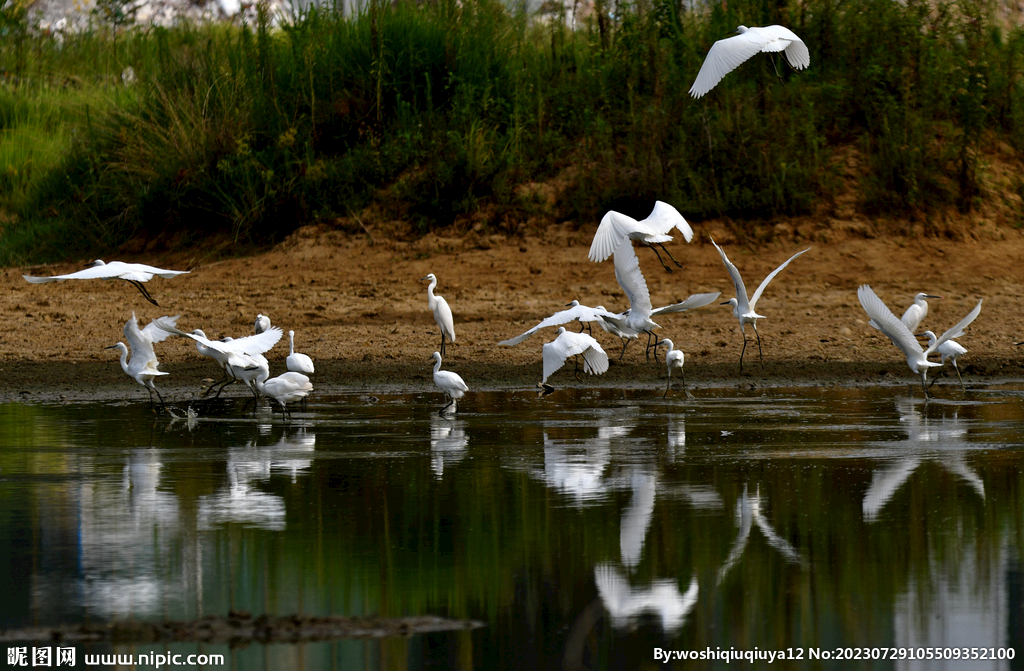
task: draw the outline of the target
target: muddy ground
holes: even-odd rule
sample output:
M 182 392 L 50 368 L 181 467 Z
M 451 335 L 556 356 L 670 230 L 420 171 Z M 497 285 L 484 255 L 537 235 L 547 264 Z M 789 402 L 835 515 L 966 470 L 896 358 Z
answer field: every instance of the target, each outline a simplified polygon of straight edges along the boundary
M 147 285 L 162 307 L 151 306 L 131 285 L 120 281 L 77 281 L 32 285 L 20 276 L 71 273 L 83 264 L 3 269 L 4 292 L 0 296 L 0 399 L 45 400 L 103 395 L 143 400 L 147 394 L 119 370 L 116 351 L 102 349 L 122 339 L 121 328 L 134 309 L 143 325 L 156 316 L 180 314 L 182 329 L 202 328 L 211 337 L 248 335 L 257 312 L 269 315 L 276 325 L 296 331 L 296 349 L 313 357 L 318 368 L 313 382 L 321 389 L 393 390 L 431 385 L 430 355 L 439 347 L 439 334 L 426 304 L 426 284 L 419 279 L 433 271 L 455 315 L 457 341 L 449 348 L 443 367 L 460 373 L 472 389 L 532 388 L 541 378 L 541 346 L 555 331 L 541 333 L 511 349 L 496 344 L 523 331 L 573 299 L 619 311 L 629 306 L 615 279 L 611 260 L 596 265 L 586 258 L 595 226 L 556 226 L 524 236 L 468 234 L 448 238 L 431 235 L 415 241 L 395 241 L 383 231 L 356 234 L 322 227 L 305 227 L 273 249 L 253 257 L 211 261 L 198 252 L 117 258 L 192 271 L 172 280 L 156 278 Z M 669 250 L 684 266 L 669 275 L 648 248 L 637 250 L 655 307 L 676 302 L 696 292 L 722 291 L 721 301 L 734 296 L 731 282 L 707 235 L 714 235 L 746 278 L 751 293 L 764 276 L 800 248 L 812 247 L 774 280 L 758 304 L 765 365 L 757 365 L 757 347 L 747 350 L 747 363 L 741 376 L 737 364 L 742 341 L 730 308 L 714 304 L 694 312 L 660 317 L 661 333 L 686 353 L 686 380 L 691 386 L 732 385 L 914 383 L 901 353 L 868 324 L 855 292 L 865 282 L 900 316 L 919 290 L 940 295 L 922 326 L 940 333 L 964 317 L 981 297 L 986 301 L 980 316 L 960 341 L 970 352 L 960 360 L 966 380 L 979 383 L 1024 377 L 1024 352 L 1012 344 L 1024 338 L 1024 319 L 1018 302 L 1024 288 L 1024 232 L 1010 227 L 991 228 L 956 241 L 915 235 L 898 237 L 863 234 L 776 235 L 767 243 L 746 243 L 723 227 L 696 225 L 694 243 L 669 242 Z M 163 369 L 171 373 L 158 382 L 174 401 L 192 397 L 207 378 L 220 378 L 220 371 L 186 339 L 173 338 L 157 346 Z M 664 384 L 664 366 L 644 361 L 643 348 L 634 343 L 604 377 L 575 380 L 568 369 L 551 378 L 557 386 L 622 385 L 653 388 Z M 268 355 L 273 375 L 284 371 L 288 335 Z M 619 339 L 595 328 L 595 336 L 615 360 L 621 348 Z M 936 388 L 957 383 L 945 378 Z

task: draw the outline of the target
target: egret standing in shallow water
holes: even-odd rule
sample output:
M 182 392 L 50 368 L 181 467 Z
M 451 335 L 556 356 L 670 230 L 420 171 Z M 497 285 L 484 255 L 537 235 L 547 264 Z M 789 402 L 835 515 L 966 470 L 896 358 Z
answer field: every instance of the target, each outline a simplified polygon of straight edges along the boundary
M 716 41 L 711 47 L 689 92 L 695 98 L 700 98 L 713 88 L 728 74 L 744 62 L 758 53 L 784 52 L 789 63 L 796 71 L 810 66 L 809 52 L 804 42 L 789 29 L 779 25 L 749 28 L 741 25 L 735 30 L 735 36 Z
M 307 355 L 300 353 L 294 352 L 294 331 L 289 329 L 289 354 L 286 360 L 286 366 L 288 371 L 306 374 L 313 374 L 315 371 L 311 358 Z
M 597 340 L 586 334 L 569 332 L 563 327 L 559 327 L 555 340 L 543 345 L 543 377 L 540 386 L 548 393 L 554 391 L 554 387 L 547 384 L 547 379 L 562 367 L 567 359 L 573 356 L 582 355 L 584 359 L 584 372 L 590 374 L 602 374 L 607 371 L 609 364 L 607 355 L 601 347 Z
M 914 301 L 907 309 L 901 318 L 901 320 L 912 333 L 916 332 L 922 320 L 927 316 L 928 310 L 928 305 L 925 299 L 929 298 L 936 299 L 941 299 L 941 296 L 931 295 L 924 293 L 919 293 L 915 295 Z
M 668 392 L 671 388 L 671 373 L 673 368 L 679 368 L 682 381 L 683 390 L 688 398 L 692 398 L 692 395 L 686 387 L 684 367 L 684 353 L 680 350 L 675 349 L 672 339 L 663 339 L 656 344 L 656 346 L 666 345 L 667 351 L 665 359 L 667 366 L 667 385 L 663 398 L 667 397 Z
M 752 324 L 759 348 L 759 358 L 763 361 L 761 343 L 756 324 L 757 319 L 766 318 L 756 313 L 756 304 L 765 289 L 772 279 L 797 257 L 807 252 L 810 247 L 795 254 L 777 268 L 763 280 L 749 301 L 743 280 L 737 268 L 728 258 L 725 253 L 712 239 L 712 243 L 718 251 L 727 270 L 734 284 L 737 297 L 723 303 L 733 306 L 733 316 L 738 319 L 743 337 L 743 346 L 740 359 L 740 372 L 742 373 L 743 358 L 747 344 L 744 327 L 746 323 Z
M 945 332 L 926 349 L 923 348 L 903 322 L 896 317 L 873 291 L 869 285 L 862 285 L 858 290 L 858 297 L 863 307 L 870 318 L 869 324 L 886 335 L 906 356 L 908 365 L 913 373 L 921 375 L 922 385 L 926 398 L 930 395 L 927 386 L 927 370 L 931 367 L 940 367 L 940 363 L 928 361 L 927 357 L 939 347 L 950 339 L 962 336 L 965 330 L 981 311 L 982 301 L 958 324 Z
M 470 389 L 458 374 L 448 371 L 441 371 L 442 356 L 439 352 L 435 352 L 431 358 L 435 363 L 433 371 L 433 378 L 436 386 L 446 393 L 451 399 L 449 403 L 440 410 L 438 414 L 443 415 L 452 406 L 452 413 L 457 412 L 457 400 L 463 397 L 464 393 Z
M 174 328 L 179 316 L 165 316 L 154 320 L 143 329 L 139 329 L 136 316 L 133 311 L 131 319 L 124 326 L 123 333 L 131 348 L 130 362 L 128 348 L 122 341 L 105 349 L 117 349 L 121 351 L 120 365 L 125 373 L 147 389 L 152 405 L 152 396 L 155 391 L 163 406 L 164 402 L 153 382 L 156 377 L 169 374 L 158 370 L 158 362 L 153 345 L 166 339 L 171 333 L 167 330 Z
M 127 281 L 138 289 L 146 300 L 154 305 L 159 306 L 149 293 L 142 283 L 148 282 L 153 276 L 157 276 L 169 279 L 181 274 L 186 274 L 190 271 L 183 271 L 165 270 L 142 264 L 132 263 L 126 263 L 118 261 L 107 263 L 101 260 L 95 260 L 88 268 L 74 273 L 48 277 L 22 276 L 26 281 L 37 284 L 75 279 L 121 279 Z
M 284 416 L 288 417 L 287 403 L 304 399 L 313 389 L 313 385 L 306 376 L 300 373 L 290 371 L 273 378 L 266 379 L 265 375 L 261 375 L 256 378 L 254 383 L 259 392 L 266 396 L 275 400 L 281 405 Z
M 440 349 L 440 354 L 444 356 L 446 339 L 454 344 L 455 339 L 454 324 L 451 310 L 446 300 L 441 296 L 435 296 L 434 291 L 437 284 L 437 279 L 435 275 L 431 273 L 420 280 L 423 281 L 429 281 L 428 292 L 428 307 L 433 313 L 435 320 L 440 330 L 442 338 Z
M 951 338 L 935 349 L 941 355 L 941 364 L 944 365 L 947 359 L 950 359 L 956 372 L 963 391 L 966 391 L 957 363 L 957 358 L 961 355 L 966 353 L 968 350 Z M 929 349 L 935 345 L 937 338 L 933 331 L 927 330 L 920 335 L 927 337 L 929 341 Z M 939 379 L 938 377 L 933 380 L 932 385 Z

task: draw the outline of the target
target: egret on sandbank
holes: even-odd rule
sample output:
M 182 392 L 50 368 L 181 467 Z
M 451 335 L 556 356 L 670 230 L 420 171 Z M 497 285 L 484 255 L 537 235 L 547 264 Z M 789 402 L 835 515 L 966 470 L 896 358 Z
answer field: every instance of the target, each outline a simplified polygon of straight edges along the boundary
M 267 331 L 271 326 L 271 321 L 268 315 L 258 314 L 254 323 L 254 330 L 257 335 Z
M 435 296 L 434 291 L 437 284 L 437 279 L 435 275 L 431 273 L 420 280 L 423 281 L 429 281 L 428 292 L 428 307 L 433 313 L 435 320 L 440 330 L 442 338 L 440 349 L 440 354 L 444 356 L 446 339 L 454 344 L 455 339 L 454 324 L 451 310 L 446 300 L 441 296 Z
M 873 291 L 869 285 L 862 285 L 858 290 L 858 297 L 863 307 L 870 318 L 869 324 L 886 335 L 906 356 L 908 365 L 913 373 L 921 375 L 922 385 L 926 399 L 929 395 L 927 384 L 927 370 L 931 367 L 940 367 L 940 363 L 928 361 L 927 357 L 939 347 L 950 339 L 962 336 L 965 330 L 980 312 L 982 304 L 981 299 L 975 308 L 959 323 L 945 332 L 926 349 L 923 348 L 903 322 L 896 317 Z
M 554 387 L 547 384 L 547 379 L 564 365 L 566 360 L 573 356 L 582 355 L 584 359 L 583 372 L 590 374 L 602 374 L 607 371 L 609 364 L 607 355 L 601 347 L 597 340 L 588 334 L 568 332 L 564 327 L 560 327 L 554 340 L 543 345 L 543 378 L 539 385 L 548 393 L 554 392 Z
M 743 346 L 740 359 L 740 372 L 742 373 L 743 358 L 748 341 L 745 335 L 745 323 L 752 323 L 759 349 L 759 358 L 763 361 L 761 342 L 757 328 L 756 321 L 765 317 L 756 313 L 756 304 L 765 289 L 772 279 L 796 258 L 810 250 L 809 248 L 796 253 L 767 276 L 758 287 L 749 301 L 743 280 L 737 268 L 728 258 L 723 250 L 711 239 L 712 243 L 718 251 L 734 284 L 737 297 L 722 303 L 723 305 L 728 304 L 733 307 L 733 316 L 738 319 L 743 339 Z
M 787 28 L 777 25 L 750 28 L 740 25 L 736 30 L 734 36 L 716 41 L 711 47 L 689 92 L 695 98 L 700 98 L 713 88 L 728 74 L 744 62 L 758 53 L 784 52 L 789 63 L 796 70 L 804 69 L 810 65 L 809 51 L 803 41 Z
M 934 350 L 940 354 L 941 358 L 940 362 L 943 366 L 948 358 L 950 359 L 956 372 L 963 391 L 966 391 L 957 363 L 957 358 L 969 351 L 954 340 L 950 339 L 945 342 Z M 935 345 L 937 338 L 933 331 L 928 330 L 919 335 L 929 338 L 929 348 Z M 932 382 L 930 386 L 934 384 L 939 378 L 937 376 Z
M 440 352 L 435 352 L 429 360 L 434 361 L 433 378 L 435 385 L 438 387 L 450 397 L 450 402 L 439 411 L 438 415 L 444 415 L 448 408 L 452 406 L 452 413 L 457 412 L 457 402 L 469 388 L 463 380 L 458 374 L 448 371 L 441 371 L 442 359 Z
M 912 333 L 916 332 L 921 322 L 928 315 L 928 305 L 925 299 L 929 298 L 936 299 L 941 299 L 941 296 L 931 295 L 924 293 L 919 293 L 914 296 L 914 301 L 907 309 L 901 318 L 902 321 Z
M 22 275 L 26 281 L 36 284 L 75 279 L 122 279 L 136 287 L 147 301 L 159 307 L 158 303 L 152 297 L 142 283 L 147 282 L 154 276 L 170 279 L 181 274 L 186 274 L 190 271 L 183 271 L 165 270 L 142 264 L 114 261 L 106 264 L 101 260 L 95 260 L 90 266 L 83 270 L 68 274 L 46 277 L 41 277 Z
M 286 366 L 288 371 L 306 374 L 313 374 L 315 371 L 313 363 L 310 357 L 305 354 L 294 352 L 294 331 L 289 329 L 289 354 L 286 360 Z

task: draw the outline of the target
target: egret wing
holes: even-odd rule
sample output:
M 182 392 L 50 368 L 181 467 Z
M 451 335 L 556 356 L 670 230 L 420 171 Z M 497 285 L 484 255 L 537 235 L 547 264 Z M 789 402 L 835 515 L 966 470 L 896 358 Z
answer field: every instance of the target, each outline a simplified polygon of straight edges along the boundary
M 755 292 L 749 303 L 750 310 L 755 310 L 756 303 L 767 286 L 774 277 L 779 273 L 791 262 L 796 258 L 810 250 L 810 247 L 795 254 L 777 268 L 763 280 Z
M 693 98 L 700 98 L 713 88 L 729 73 L 747 60 L 763 50 L 766 43 L 764 37 L 753 28 L 744 33 L 717 41 L 711 47 L 689 92 Z
M 593 308 L 582 305 L 576 305 L 566 310 L 560 311 L 551 316 L 546 318 L 530 329 L 522 334 L 513 338 L 499 342 L 498 345 L 509 346 L 514 346 L 524 341 L 537 331 L 544 328 L 561 325 L 575 320 L 586 321 L 596 321 L 604 314 L 614 316 L 614 314 L 599 308 Z
M 912 355 L 922 355 L 924 351 L 919 343 L 910 331 L 875 294 L 869 285 L 862 285 L 858 290 L 858 297 L 863 307 L 871 320 L 871 325 L 881 331 L 910 359 Z
M 574 336 L 575 334 L 564 331 L 552 341 L 543 345 L 543 375 L 542 382 L 546 382 L 549 376 L 561 368 L 569 357 L 583 353 L 584 349 Z
M 747 312 L 750 307 L 744 282 L 738 270 L 735 266 L 728 258 L 723 250 L 711 239 L 712 243 L 718 251 L 729 274 L 734 284 L 738 306 L 739 314 Z
M 596 340 L 589 336 L 585 336 L 590 342 L 590 346 L 583 351 L 584 365 L 584 372 L 591 374 L 602 374 L 607 371 L 609 364 L 609 360 L 607 355 Z
M 673 228 L 678 229 L 687 243 L 693 239 L 693 230 L 674 206 L 657 200 L 651 214 L 640 223 L 647 225 L 654 232 L 666 235 L 670 233 Z
M 273 326 L 269 329 L 259 334 L 247 336 L 218 344 L 228 347 L 225 351 L 231 351 L 244 353 L 250 355 L 262 354 L 274 347 L 281 338 L 283 334 L 282 329 L 278 326 Z
M 109 264 L 92 266 L 73 273 L 66 274 L 47 277 L 38 277 L 23 275 L 24 279 L 31 283 L 42 283 L 75 279 L 112 279 L 120 277 L 120 272 L 117 268 L 111 269 Z
M 624 238 L 628 238 L 630 234 L 638 229 L 639 222 L 629 216 L 610 210 L 603 218 L 595 234 L 588 256 L 593 262 L 600 262 L 605 260 L 613 254 Z
M 946 342 L 952 339 L 964 335 L 965 330 L 977 317 L 980 313 L 982 305 L 983 299 L 981 299 L 972 311 L 960 322 L 942 334 L 925 352 L 926 356 L 933 352 Z
M 711 304 L 720 297 L 721 292 L 693 294 L 682 302 L 662 307 L 652 310 L 651 317 L 665 313 L 673 313 L 682 312 L 702 307 Z
M 150 276 L 158 276 L 162 278 L 169 279 L 182 274 L 187 274 L 191 271 L 180 271 L 163 269 L 143 264 L 128 264 L 123 264 L 128 271 L 148 274 Z M 146 281 L 150 278 L 145 279 L 140 281 Z
M 651 316 L 652 308 L 648 287 L 639 267 L 639 261 L 631 242 L 628 238 L 622 241 L 614 252 L 614 262 L 616 279 L 630 302 L 630 316 L 639 315 L 644 318 Z
M 174 316 L 165 316 L 152 320 L 145 328 L 141 329 L 142 335 L 152 343 L 162 342 L 173 333 L 169 329 L 175 327 L 180 315 Z

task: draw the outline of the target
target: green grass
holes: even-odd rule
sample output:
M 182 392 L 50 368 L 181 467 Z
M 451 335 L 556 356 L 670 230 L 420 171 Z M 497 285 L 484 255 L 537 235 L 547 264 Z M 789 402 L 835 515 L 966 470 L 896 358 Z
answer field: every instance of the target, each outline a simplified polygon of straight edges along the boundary
M 692 14 L 664 0 L 586 23 L 573 32 L 558 21 L 537 21 L 489 0 L 374 4 L 350 20 L 331 8 L 312 9 L 282 28 L 210 26 L 115 30 L 101 26 L 63 41 L 33 33 L 12 13 L 0 25 L 0 177 L 0 263 L 87 255 L 141 237 L 196 240 L 227 234 L 240 245 L 273 243 L 302 223 L 334 220 L 373 205 L 382 217 L 406 219 L 424 232 L 472 216 L 495 228 L 512 228 L 536 213 L 537 203 L 518 197 L 518 185 L 557 178 L 565 186 L 553 216 L 561 220 L 596 220 L 609 207 L 644 217 L 654 199 L 668 200 L 693 220 L 727 215 L 752 227 L 769 218 L 826 211 L 842 182 L 831 167 L 837 148 L 857 147 L 868 169 L 857 187 L 862 212 L 916 214 L 954 206 L 967 211 L 982 198 L 978 159 L 985 134 L 1004 138 L 1019 150 L 1024 139 L 1021 32 L 996 26 L 979 3 L 874 0 L 734 1 Z M 777 22 L 791 26 L 811 50 L 811 68 L 795 73 L 779 58 L 757 57 L 740 67 L 699 102 L 686 93 L 710 45 L 741 23 L 759 25 Z M 120 75 L 130 65 L 138 79 L 126 86 Z

